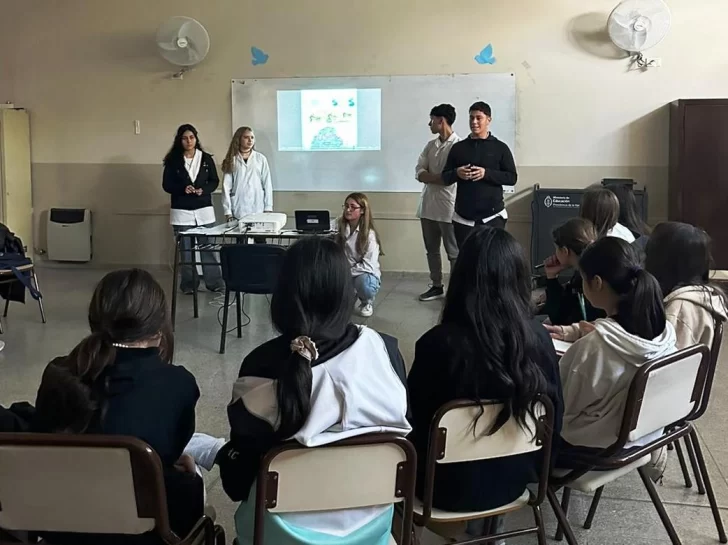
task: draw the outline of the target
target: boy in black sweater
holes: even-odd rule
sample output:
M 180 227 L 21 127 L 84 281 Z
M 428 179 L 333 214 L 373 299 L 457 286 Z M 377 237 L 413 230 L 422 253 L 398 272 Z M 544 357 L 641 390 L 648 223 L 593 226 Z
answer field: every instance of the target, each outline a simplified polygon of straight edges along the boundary
M 442 179 L 446 185 L 458 183 L 453 224 L 459 248 L 475 226 L 487 224 L 494 227 L 505 228 L 507 217 L 503 197 L 503 186 L 514 186 L 518 178 L 512 153 L 506 144 L 493 136 L 489 130 L 491 119 L 491 107 L 483 102 L 476 102 L 469 109 L 471 135 L 469 137 L 453 145 L 448 156 L 442 175 Z

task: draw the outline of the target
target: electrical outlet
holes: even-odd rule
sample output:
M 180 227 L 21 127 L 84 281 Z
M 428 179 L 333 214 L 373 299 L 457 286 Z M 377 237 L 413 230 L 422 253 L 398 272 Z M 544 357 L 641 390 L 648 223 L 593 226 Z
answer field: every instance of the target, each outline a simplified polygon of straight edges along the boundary
M 139 120 L 135 120 L 134 123 L 134 133 L 135 135 L 139 135 L 141 131 L 140 125 L 140 121 Z

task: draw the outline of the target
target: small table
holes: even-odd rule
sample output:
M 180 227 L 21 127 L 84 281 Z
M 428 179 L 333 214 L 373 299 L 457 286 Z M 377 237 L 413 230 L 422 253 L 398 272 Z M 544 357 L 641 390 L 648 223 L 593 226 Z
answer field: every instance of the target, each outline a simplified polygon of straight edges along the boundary
M 191 265 L 193 272 L 193 318 L 199 318 L 198 286 L 198 277 L 197 266 L 204 264 L 196 259 L 197 253 L 220 253 L 223 246 L 235 244 L 247 244 L 251 238 L 262 239 L 283 246 L 283 242 L 295 240 L 308 236 L 316 235 L 316 233 L 303 233 L 293 230 L 282 230 L 278 232 L 258 232 L 245 229 L 240 230 L 236 227 L 230 227 L 224 224 L 208 228 L 196 227 L 181 233 L 176 237 L 173 276 L 171 320 L 173 331 L 175 327 L 178 292 L 178 275 L 180 265 Z M 182 261 L 180 248 L 183 238 L 190 238 L 190 245 L 191 261 Z M 199 244 L 196 238 L 200 236 L 216 239 L 215 243 Z M 328 236 L 334 234 L 330 232 L 318 234 Z

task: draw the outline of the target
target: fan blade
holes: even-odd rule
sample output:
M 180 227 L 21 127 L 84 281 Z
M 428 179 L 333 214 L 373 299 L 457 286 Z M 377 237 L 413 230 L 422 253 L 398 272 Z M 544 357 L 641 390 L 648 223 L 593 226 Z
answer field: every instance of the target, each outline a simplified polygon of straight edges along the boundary
M 640 51 L 644 46 L 647 40 L 648 33 L 645 31 L 634 31 L 631 36 L 630 42 L 632 47 L 630 50 L 633 51 Z
M 189 38 L 190 29 L 195 24 L 191 21 L 187 21 L 180 27 L 178 32 L 177 33 L 177 37 L 180 38 Z
M 190 61 L 194 64 L 198 63 L 202 60 L 202 56 L 199 51 L 196 45 L 193 41 L 189 41 L 188 44 L 187 50 L 189 54 Z
M 167 51 L 176 51 L 178 48 L 176 43 L 174 42 L 164 43 L 158 42 L 157 44 L 160 49 Z

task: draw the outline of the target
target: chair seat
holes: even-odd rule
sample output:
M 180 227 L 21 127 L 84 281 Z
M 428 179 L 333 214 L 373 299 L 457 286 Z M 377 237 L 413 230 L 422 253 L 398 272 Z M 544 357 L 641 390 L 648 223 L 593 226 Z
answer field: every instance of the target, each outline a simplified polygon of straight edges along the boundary
M 393 535 L 390 535 L 390 538 L 389 545 L 398 545 L 396 540 Z
M 530 499 L 530 493 L 527 488 L 522 495 L 514 501 L 510 503 L 490 510 L 470 512 L 454 512 L 433 508 L 431 514 L 431 521 L 436 522 L 452 522 L 472 520 L 489 517 L 505 513 L 519 509 L 527 505 Z M 422 516 L 423 512 L 423 501 L 419 498 L 415 498 L 414 507 L 414 512 L 416 516 Z
M 25 272 L 30 270 L 34 268 L 34 263 L 29 263 L 31 264 L 22 265 L 18 267 L 15 269 L 21 272 Z M 7 276 L 14 275 L 14 271 L 11 269 L 0 269 L 0 276 L 6 275 Z
M 592 493 L 603 486 L 612 482 L 636 469 L 646 465 L 650 462 L 651 456 L 646 455 L 631 463 L 618 469 L 602 471 L 590 471 L 567 485 L 570 488 L 585 493 Z M 568 469 L 555 469 L 551 472 L 553 477 L 560 478 L 572 471 Z

